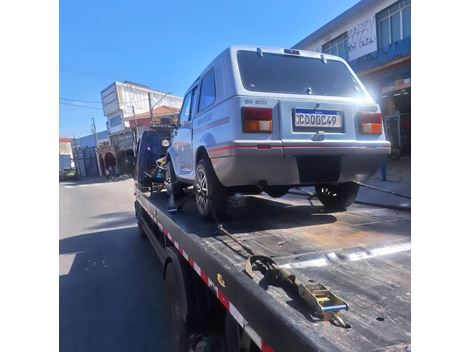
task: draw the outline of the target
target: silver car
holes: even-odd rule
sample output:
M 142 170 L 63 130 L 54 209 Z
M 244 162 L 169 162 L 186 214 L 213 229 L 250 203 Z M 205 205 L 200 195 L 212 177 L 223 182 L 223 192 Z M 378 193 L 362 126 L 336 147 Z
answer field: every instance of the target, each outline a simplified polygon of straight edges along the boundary
M 167 157 L 169 190 L 176 199 L 182 195 L 184 186 L 195 185 L 197 209 L 202 216 L 210 216 L 212 212 L 220 214 L 225 210 L 228 196 L 237 192 L 256 194 L 263 191 L 273 197 L 282 197 L 294 186 L 315 186 L 319 200 L 328 208 L 347 208 L 355 199 L 359 186 L 353 181 L 362 181 L 376 171 L 390 152 L 390 143 L 385 140 L 380 107 L 372 99 L 356 75 L 342 58 L 325 54 L 300 50 L 243 46 L 232 46 L 221 53 L 202 73 L 191 86 L 185 96 L 177 127 L 173 133 Z

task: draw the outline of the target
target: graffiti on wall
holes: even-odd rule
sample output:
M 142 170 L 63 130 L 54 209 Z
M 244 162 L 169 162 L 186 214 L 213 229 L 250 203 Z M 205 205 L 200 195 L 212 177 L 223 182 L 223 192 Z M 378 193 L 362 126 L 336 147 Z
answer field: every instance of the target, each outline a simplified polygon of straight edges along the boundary
M 363 19 L 347 31 L 348 39 L 349 59 L 352 60 L 369 53 L 377 50 L 375 16 L 371 16 L 371 17 Z

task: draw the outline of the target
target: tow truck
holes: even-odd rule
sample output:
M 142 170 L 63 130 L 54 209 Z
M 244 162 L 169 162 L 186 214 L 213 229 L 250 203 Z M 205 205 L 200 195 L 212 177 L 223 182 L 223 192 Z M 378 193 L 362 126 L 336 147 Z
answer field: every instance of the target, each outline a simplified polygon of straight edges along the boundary
M 177 203 L 166 194 L 164 183 L 165 153 L 171 134 L 171 124 L 163 124 L 143 133 L 139 141 L 135 171 L 135 211 L 140 232 L 151 244 L 161 262 L 174 350 L 180 352 L 201 350 L 237 352 L 246 351 L 297 351 L 410 351 L 411 252 L 409 211 L 354 203 L 347 211 L 328 212 L 312 193 L 298 188 L 282 198 L 274 199 L 262 195 L 235 195 L 229 202 L 229 215 L 222 219 L 204 220 L 198 215 L 192 189 L 187 190 L 184 198 Z M 154 163 L 149 169 L 148 160 Z

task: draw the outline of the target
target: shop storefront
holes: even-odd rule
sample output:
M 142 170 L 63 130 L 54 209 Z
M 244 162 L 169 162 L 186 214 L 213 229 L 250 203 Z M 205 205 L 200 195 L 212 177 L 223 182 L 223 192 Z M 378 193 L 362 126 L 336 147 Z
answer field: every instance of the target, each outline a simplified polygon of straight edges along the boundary
M 385 131 L 388 139 L 392 145 L 392 157 L 406 156 L 411 154 L 411 60 L 409 59 L 394 65 L 384 65 L 364 73 L 359 73 L 362 80 L 376 101 L 380 104 L 382 113 L 384 118 Z
M 409 182 L 411 152 L 411 0 L 360 0 L 353 6 L 295 44 L 292 48 L 321 52 L 342 57 L 359 77 L 375 101 L 380 105 L 384 120 L 384 128 L 387 140 L 391 141 L 392 153 L 389 159 L 401 159 L 388 161 L 381 170 L 381 179 L 385 181 L 389 177 L 397 182 Z
M 100 175 L 103 176 L 107 174 L 106 170 L 108 170 L 108 173 L 112 175 L 118 173 L 119 171 L 117 167 L 116 157 L 116 153 L 113 146 L 112 147 L 108 141 L 98 145 L 97 149 L 98 161 L 99 161 Z
M 111 144 L 115 150 L 117 162 L 117 168 L 119 172 L 129 174 L 132 172 L 134 161 L 134 155 L 135 141 L 134 132 L 129 129 L 121 133 L 115 134 L 110 136 Z

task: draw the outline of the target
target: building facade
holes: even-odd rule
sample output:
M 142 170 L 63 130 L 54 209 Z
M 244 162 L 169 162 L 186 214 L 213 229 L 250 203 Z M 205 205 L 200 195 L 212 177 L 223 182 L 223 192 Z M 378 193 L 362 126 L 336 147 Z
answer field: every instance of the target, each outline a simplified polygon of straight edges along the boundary
M 162 114 L 161 108 L 165 110 L 163 113 L 167 113 L 171 115 L 177 114 L 182 104 L 182 98 L 168 93 L 161 92 L 139 84 L 125 81 L 127 82 L 115 82 L 106 88 L 101 93 L 101 97 L 104 115 L 107 117 L 107 129 L 110 137 L 110 144 L 114 149 L 117 162 L 117 169 L 122 172 L 127 173 L 131 172 L 138 136 L 152 124 L 150 122 Z
M 96 150 L 97 150 L 97 141 L 102 140 L 107 138 L 107 131 L 103 131 L 81 137 L 72 139 L 71 142 L 73 157 L 79 176 L 92 177 L 99 176 L 100 172 Z
M 60 137 L 59 140 L 59 172 L 63 172 L 66 169 L 75 167 L 73 158 L 72 143 L 71 145 L 72 139 L 70 138 L 64 137 Z
M 397 147 L 403 155 L 411 152 L 411 0 L 362 0 L 352 7 L 293 46 L 293 48 L 315 51 L 340 56 L 346 60 L 357 74 L 375 100 L 381 107 L 384 118 L 387 136 L 393 147 Z
M 64 137 L 60 137 L 59 140 L 59 155 L 68 155 L 72 156 L 72 148 L 71 143 L 72 139 L 70 138 Z
M 108 170 L 109 175 L 116 174 L 119 172 L 117 165 L 117 161 L 116 153 L 113 146 L 111 144 L 110 139 L 107 134 L 106 137 L 97 140 L 96 154 L 98 159 L 98 167 L 100 176 L 104 176 L 107 174 L 106 170 Z

